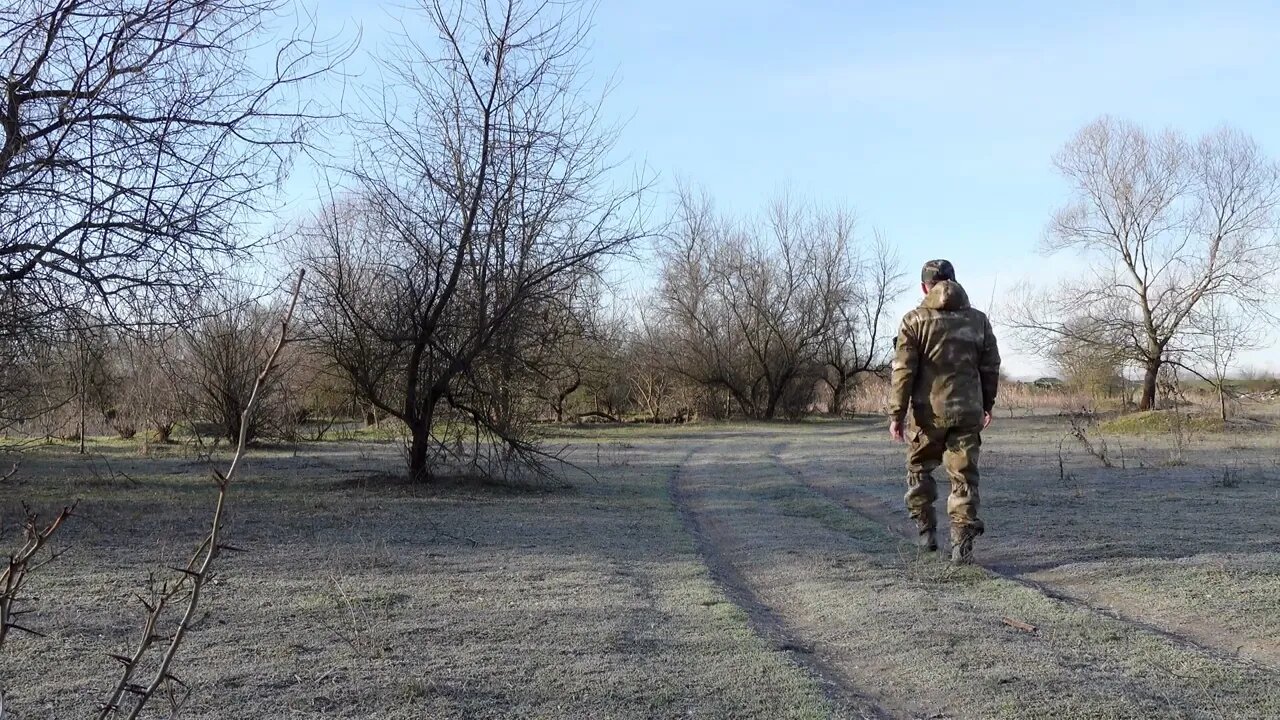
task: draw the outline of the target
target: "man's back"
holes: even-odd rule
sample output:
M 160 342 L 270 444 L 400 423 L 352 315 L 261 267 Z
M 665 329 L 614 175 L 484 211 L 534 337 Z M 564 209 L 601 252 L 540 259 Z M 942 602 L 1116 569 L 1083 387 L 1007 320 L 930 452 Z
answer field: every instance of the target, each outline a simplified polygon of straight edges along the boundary
M 914 423 L 920 427 L 976 427 L 982 424 L 984 414 L 992 409 L 998 387 L 1000 359 L 994 333 L 985 314 L 971 307 L 963 287 L 951 280 L 945 280 L 934 285 L 919 307 L 911 311 L 903 318 L 893 364 L 892 415 L 902 417 L 910 403 Z

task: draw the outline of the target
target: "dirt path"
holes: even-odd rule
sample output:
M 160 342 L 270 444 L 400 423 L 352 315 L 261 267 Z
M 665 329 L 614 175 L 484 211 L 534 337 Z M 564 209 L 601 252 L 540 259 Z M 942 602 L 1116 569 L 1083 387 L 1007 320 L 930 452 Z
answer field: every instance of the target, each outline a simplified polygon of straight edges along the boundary
M 954 568 L 937 557 L 921 556 L 902 539 L 903 523 L 877 497 L 834 492 L 786 463 L 785 433 L 700 444 L 692 449 L 670 479 L 670 494 L 710 571 L 729 599 L 746 613 L 753 630 L 820 680 L 839 717 L 968 718 L 1078 717 L 1276 717 L 1280 700 L 1272 690 L 1277 674 L 1178 636 L 1053 593 L 1031 582 L 978 568 Z M 1030 634 L 1003 624 L 1007 616 L 1040 628 Z
M 705 447 L 691 449 L 673 472 L 669 484 L 670 495 L 684 524 L 715 581 L 726 596 L 745 613 L 752 630 L 813 675 L 840 717 L 876 719 L 895 717 L 876 702 L 818 648 L 812 646 L 812 638 L 806 628 L 795 627 L 761 600 L 753 586 L 726 554 L 727 539 L 719 518 L 706 507 L 705 488 L 699 485 L 697 474 L 708 467 Z
M 1230 662 L 1252 663 L 1272 671 L 1280 671 L 1280 649 L 1256 642 L 1244 641 L 1232 634 L 1231 629 L 1207 619 L 1190 622 L 1152 622 L 1143 618 L 1143 607 L 1132 599 L 1073 582 L 1054 582 L 1052 570 L 1024 575 L 1009 567 L 994 563 L 984 563 L 978 554 L 978 565 L 992 574 L 1035 591 L 1055 601 L 1067 603 L 1160 636 L 1172 643 Z M 786 441 L 772 445 L 770 458 L 784 471 L 805 487 L 886 528 L 907 541 L 914 541 L 916 529 L 903 510 L 860 490 L 852 483 L 818 483 L 804 471 L 788 463 L 785 457 L 790 444 Z M 939 537 L 945 543 L 947 536 L 944 526 Z M 939 493 L 946 492 L 944 483 Z

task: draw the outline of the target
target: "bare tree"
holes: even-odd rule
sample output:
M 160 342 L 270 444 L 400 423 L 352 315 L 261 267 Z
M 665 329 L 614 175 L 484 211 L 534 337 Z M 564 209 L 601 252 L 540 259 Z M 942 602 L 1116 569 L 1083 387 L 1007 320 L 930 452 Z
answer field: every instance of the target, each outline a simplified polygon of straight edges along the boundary
M 28 383 L 11 407 L 15 413 L 13 424 L 24 436 L 43 438 L 46 442 L 55 438 L 71 439 L 78 425 L 78 418 L 75 388 L 69 376 L 65 338 L 52 332 L 35 339 L 23 338 L 20 346 L 28 353 L 22 357 L 16 377 L 28 379 Z
M 179 347 L 184 334 L 171 328 L 151 328 L 122 336 L 119 356 L 124 387 L 123 396 L 125 410 L 144 433 L 144 442 L 168 443 L 175 428 L 185 415 L 184 397 L 191 388 L 179 374 L 187 374 L 174 366 L 183 359 Z
M 542 319 L 544 342 L 532 348 L 527 361 L 536 377 L 535 393 L 549 406 L 556 421 L 561 422 L 571 417 L 579 420 L 589 416 L 617 422 L 630 407 L 631 389 L 624 356 L 628 340 L 628 324 L 615 305 L 608 305 L 603 287 L 588 286 L 579 301 L 565 313 L 545 313 Z
M 133 322 L 182 306 L 228 256 L 242 255 L 251 244 L 244 217 L 258 208 L 264 190 L 277 181 L 316 115 L 292 94 L 294 88 L 325 69 L 312 42 L 291 35 L 273 48 L 262 40 L 265 25 L 282 18 L 286 0 L 16 0 L 0 13 L 0 254 L 0 282 L 38 321 L 69 308 L 95 308 L 112 323 Z
M 667 416 L 665 412 L 673 411 L 682 403 L 686 408 L 692 404 L 686 392 L 688 380 L 672 370 L 670 351 L 675 342 L 676 332 L 674 328 L 662 322 L 662 318 L 642 313 L 623 351 L 626 373 L 630 387 L 630 394 L 636 407 L 651 422 L 661 422 Z
M 563 312 L 553 313 L 549 310 L 542 319 L 543 328 L 550 336 L 546 342 L 533 345 L 525 357 L 525 363 L 536 377 L 530 390 L 550 408 L 556 422 L 563 422 L 570 410 L 570 398 L 583 388 L 594 351 L 594 329 L 589 317 L 581 317 L 565 308 Z
M 772 419 L 785 403 L 792 413 L 808 405 L 823 364 L 822 351 L 836 323 L 837 311 L 855 291 L 850 285 L 850 216 L 837 213 L 829 216 L 784 197 L 773 204 L 764 223 L 740 225 L 716 217 L 709 200 L 683 192 L 674 229 L 664 253 L 659 304 L 672 341 L 667 353 L 673 370 L 698 383 L 725 389 L 748 417 Z
M 1225 128 L 1192 142 L 1171 131 L 1153 135 L 1132 124 L 1105 117 L 1083 128 L 1057 155 L 1054 163 L 1072 185 L 1074 199 L 1052 217 L 1045 244 L 1047 251 L 1074 250 L 1090 261 L 1090 269 L 1085 278 L 1072 278 L 1050 293 L 1037 293 L 1013 312 L 1011 323 L 1041 342 L 1064 336 L 1081 343 L 1095 342 L 1090 336 L 1073 333 L 1068 320 L 1083 320 L 1082 327 L 1101 329 L 1101 338 L 1124 337 L 1124 354 L 1143 374 L 1140 410 L 1155 407 L 1160 366 L 1179 352 L 1191 315 L 1209 298 L 1223 298 L 1258 312 L 1267 304 L 1267 282 L 1277 251 L 1277 206 L 1280 202 L 1280 169 L 1247 135 Z
M 1241 353 L 1260 348 L 1262 338 L 1261 323 L 1256 315 L 1233 307 L 1227 298 L 1211 297 L 1200 304 L 1189 318 L 1190 336 L 1187 361 L 1200 367 L 1191 371 L 1210 383 L 1218 396 L 1222 421 L 1228 420 L 1228 402 L 1232 393 L 1229 380 Z
M 92 315 L 74 311 L 58 317 L 59 321 L 23 334 L 7 334 L 0 331 L 0 344 L 6 356 L 0 373 L 0 403 L 4 429 L 26 425 L 23 432 L 34 435 L 32 424 L 43 428 L 45 437 L 79 438 L 80 453 L 85 453 L 85 437 L 90 432 L 106 425 L 114 428 L 119 420 L 121 430 L 127 430 L 127 420 L 116 412 L 119 392 L 114 354 L 116 337 Z
M 859 375 L 865 373 L 883 373 L 889 365 L 893 329 L 892 320 L 888 317 L 889 305 L 904 289 L 904 276 L 897 251 L 878 231 L 868 253 L 852 255 L 846 265 L 830 268 L 830 272 L 845 273 L 847 277 L 831 284 L 847 289 L 837 308 L 834 324 L 824 345 L 824 358 L 829 370 L 822 376 L 832 393 L 831 412 L 836 413 L 843 411 L 850 390 Z M 850 224 L 850 236 L 843 242 L 852 243 Z
M 15 429 L 26 435 L 42 434 L 47 438 L 57 433 L 67 419 L 63 414 L 74 402 L 76 392 L 69 371 L 67 334 L 55 324 L 39 322 L 17 295 L 13 287 L 0 285 L 0 308 L 2 328 L 0 332 L 0 429 L 6 432 Z M 37 424 L 44 431 L 38 434 L 34 428 Z
M 277 419 L 275 399 L 280 393 L 288 367 L 275 370 L 262 384 L 258 382 L 259 371 L 269 350 L 268 342 L 280 309 L 270 307 L 242 290 L 232 289 L 218 301 L 206 300 L 199 313 L 200 317 L 188 328 L 182 329 L 180 353 L 183 374 L 178 384 L 183 404 L 193 420 L 211 423 L 222 437 L 233 444 L 241 435 L 253 441 L 267 424 Z M 244 412 L 254 395 L 260 409 L 251 415 Z M 253 423 L 249 428 L 241 428 L 244 417 L 250 417 Z
M 47 344 L 42 333 L 31 332 L 24 318 L 24 308 L 10 289 L 0 287 L 0 324 L 15 331 L 0 333 L 0 430 L 7 432 L 40 412 L 35 411 L 36 400 L 41 394 L 38 387 L 45 379 L 35 372 L 34 363 L 38 348 Z M 22 332 L 15 332 L 20 325 L 24 328 Z
M 598 271 L 601 258 L 623 251 L 642 234 L 638 189 L 613 190 L 606 179 L 613 133 L 599 124 L 598 103 L 585 97 L 578 68 L 589 20 L 585 7 L 576 3 L 487 2 L 466 0 L 455 5 L 426 1 L 419 7 L 436 34 L 430 43 L 404 37 L 395 56 L 383 62 L 389 81 L 369 104 L 376 118 L 359 124 L 358 159 L 351 173 L 356 187 L 351 197 L 334 201 L 303 234 L 313 281 L 308 289 L 313 323 L 334 360 L 368 403 L 407 426 L 410 474 L 419 481 L 432 478 L 432 458 L 451 447 L 432 434 L 442 409 L 475 426 L 475 438 L 495 441 L 503 457 L 533 458 L 532 447 L 495 414 L 527 399 L 527 350 L 543 338 L 543 318 L 561 312 Z
M 617 421 L 634 409 L 633 394 L 628 354 L 632 333 L 631 324 L 620 309 L 615 307 L 610 310 L 599 309 L 589 315 L 590 329 L 585 346 L 586 361 L 583 381 L 584 397 L 592 403 L 591 407 L 578 417 L 590 415 L 608 420 Z
M 77 406 L 77 435 L 80 455 L 86 453 L 89 411 L 93 410 L 109 421 L 115 416 L 114 392 L 116 385 L 110 362 L 111 340 L 105 327 L 92 322 L 92 317 L 81 317 L 89 322 L 74 322 L 78 326 L 70 328 L 67 345 L 68 365 L 68 378 Z

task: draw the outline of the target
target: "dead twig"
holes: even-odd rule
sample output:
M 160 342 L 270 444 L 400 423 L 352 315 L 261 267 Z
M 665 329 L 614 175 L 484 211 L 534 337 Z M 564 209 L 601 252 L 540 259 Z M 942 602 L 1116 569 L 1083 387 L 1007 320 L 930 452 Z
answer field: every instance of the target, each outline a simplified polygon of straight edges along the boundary
M 119 479 L 123 479 L 131 485 L 135 487 L 141 486 L 141 483 L 123 471 L 118 471 L 114 469 L 106 455 L 102 453 L 95 453 L 88 456 L 91 458 L 90 471 L 98 482 L 106 484 L 112 483 Z M 101 461 L 106 469 L 105 476 L 97 467 L 97 461 Z
M 29 573 L 58 556 L 54 554 L 42 562 L 33 562 L 54 534 L 74 512 L 75 504 L 63 508 L 53 520 L 41 526 L 37 514 L 28 511 L 24 526 L 24 542 L 17 552 L 9 556 L 7 564 L 0 573 L 0 648 L 2 648 L 9 630 L 17 630 L 38 635 L 35 631 L 17 624 L 13 619 L 22 613 L 13 609 L 18 596 Z
M 1099 438 L 1096 444 L 1091 440 L 1089 432 L 1096 420 L 1096 416 L 1092 413 L 1071 413 L 1068 417 L 1071 428 L 1069 434 L 1091 455 L 1100 461 L 1104 467 L 1110 468 L 1114 467 L 1105 438 Z
M 479 542 L 472 537 L 464 535 L 460 536 L 443 530 L 438 524 L 428 518 L 427 522 L 431 525 L 434 534 L 431 540 L 433 541 L 443 537 L 452 540 L 459 542 L 467 542 L 473 547 L 479 547 Z
M 164 687 L 171 709 L 174 716 L 189 694 L 188 686 L 172 674 L 173 662 L 180 646 L 196 617 L 202 589 L 211 580 L 214 563 L 222 551 L 231 549 L 222 542 L 222 526 L 228 492 L 246 451 L 250 422 L 257 406 L 261 390 L 275 367 L 278 356 L 288 340 L 288 331 L 297 303 L 304 273 L 299 273 L 288 308 L 280 324 L 280 336 L 256 380 L 242 416 L 237 446 L 226 473 L 213 469 L 213 478 L 218 491 L 210 530 L 184 568 L 173 568 L 179 575 L 156 586 L 154 577 L 149 581 L 150 599 L 139 598 L 147 612 L 139 640 L 131 656 L 111 655 L 123 668 L 121 676 L 98 715 L 99 720 L 105 720 L 120 715 L 130 720 L 137 718 L 150 700 Z M 166 644 L 151 679 L 144 685 L 134 680 L 149 651 L 158 643 L 166 640 Z M 165 635 L 158 632 L 165 610 L 185 593 L 185 607 L 171 634 Z

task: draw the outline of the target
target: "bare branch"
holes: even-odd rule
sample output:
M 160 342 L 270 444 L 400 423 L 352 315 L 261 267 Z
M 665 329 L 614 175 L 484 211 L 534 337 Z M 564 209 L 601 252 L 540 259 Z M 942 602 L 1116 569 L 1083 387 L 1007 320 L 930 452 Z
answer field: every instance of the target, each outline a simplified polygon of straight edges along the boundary
M 25 542 L 17 551 L 10 555 L 6 564 L 0 571 L 0 649 L 2 649 L 9 630 L 17 630 L 37 634 L 32 630 L 18 625 L 13 621 L 17 614 L 15 605 L 29 573 L 44 563 L 36 561 L 37 556 L 47 546 L 50 539 L 74 513 L 76 505 L 63 508 L 49 523 L 41 524 L 34 513 L 29 512 L 23 526 Z
M 263 388 L 276 368 L 276 363 L 281 351 L 289 340 L 289 329 L 298 301 L 305 272 L 299 272 L 287 310 L 280 322 L 279 337 L 256 379 L 253 390 L 243 411 L 238 441 L 227 471 L 214 474 L 217 493 L 210 531 L 184 568 L 175 568 L 179 578 L 159 585 L 152 581 L 151 600 L 142 602 L 147 609 L 141 635 L 132 655 L 128 657 L 116 655 L 110 656 L 123 665 L 121 677 L 100 710 L 99 720 L 120 716 L 134 720 L 162 687 L 167 688 L 169 701 L 174 713 L 188 694 L 184 685 L 172 675 L 171 668 L 178 651 L 195 618 L 203 589 L 212 576 L 214 564 L 226 545 L 222 541 L 223 518 L 228 493 L 247 450 L 249 427 Z M 156 633 L 167 608 L 178 600 L 185 593 L 185 606 L 158 659 L 158 666 L 149 682 L 144 685 L 134 680 L 149 652 L 163 637 Z

